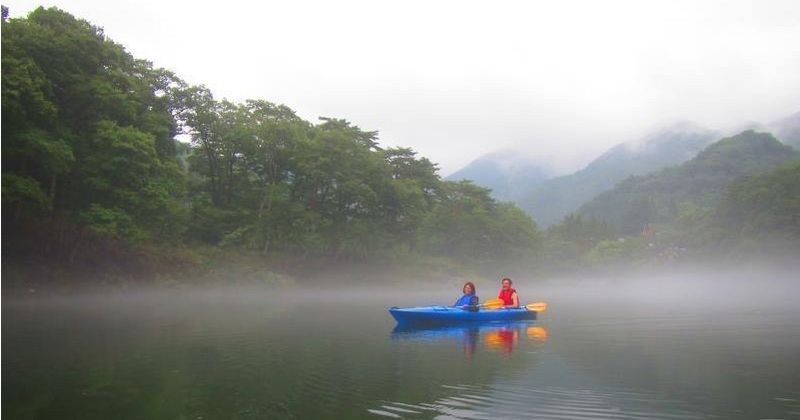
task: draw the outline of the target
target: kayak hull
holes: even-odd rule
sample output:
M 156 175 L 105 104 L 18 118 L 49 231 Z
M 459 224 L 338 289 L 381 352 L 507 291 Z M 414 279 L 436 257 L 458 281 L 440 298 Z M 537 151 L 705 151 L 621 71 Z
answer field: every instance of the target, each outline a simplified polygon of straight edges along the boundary
M 401 308 L 394 307 L 390 308 L 389 312 L 399 324 L 412 324 L 416 325 L 423 324 L 452 324 L 478 322 L 517 321 L 530 320 L 535 320 L 537 316 L 537 312 L 522 308 L 482 309 L 475 311 L 466 310 L 458 307 L 437 306 Z

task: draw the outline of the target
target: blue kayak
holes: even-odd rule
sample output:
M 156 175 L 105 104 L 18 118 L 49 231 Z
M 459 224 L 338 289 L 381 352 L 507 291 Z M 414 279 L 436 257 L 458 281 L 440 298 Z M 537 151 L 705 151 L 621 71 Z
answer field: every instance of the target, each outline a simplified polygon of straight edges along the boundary
M 389 309 L 390 314 L 394 317 L 399 324 L 448 324 L 466 322 L 518 321 L 527 320 L 536 320 L 537 312 L 523 308 L 481 309 L 476 311 L 464 309 L 460 307 L 438 306 L 402 308 L 393 307 Z

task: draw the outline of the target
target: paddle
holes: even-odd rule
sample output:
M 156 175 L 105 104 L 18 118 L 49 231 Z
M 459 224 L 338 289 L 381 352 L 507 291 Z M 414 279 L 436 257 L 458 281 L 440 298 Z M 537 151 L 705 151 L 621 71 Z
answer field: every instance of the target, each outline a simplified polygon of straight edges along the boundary
M 500 309 L 504 307 L 503 299 L 497 299 L 490 299 L 479 305 L 477 305 L 490 310 Z M 548 304 L 545 302 L 534 302 L 536 303 L 531 303 L 524 306 L 527 310 L 538 312 L 543 312 L 547 310 Z
M 538 312 L 543 312 L 547 310 L 548 304 L 545 302 L 534 302 L 536 303 L 531 303 L 524 306 L 528 309 L 528 310 Z
M 490 299 L 479 305 L 479 306 L 483 307 L 487 309 L 499 309 L 503 307 L 504 303 L 502 299 L 497 298 L 495 299 Z
M 538 312 L 542 312 L 546 311 L 548 304 L 545 302 L 534 302 L 536 303 L 531 303 L 524 306 L 527 310 Z M 480 305 L 488 309 L 500 309 L 504 307 L 503 301 L 500 299 L 492 299 L 487 301 Z

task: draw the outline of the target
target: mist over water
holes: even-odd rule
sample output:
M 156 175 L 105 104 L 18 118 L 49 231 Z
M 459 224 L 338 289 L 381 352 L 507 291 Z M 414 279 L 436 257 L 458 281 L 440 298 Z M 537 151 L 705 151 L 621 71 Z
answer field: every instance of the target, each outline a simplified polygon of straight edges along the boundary
M 547 300 L 551 307 L 536 322 L 431 328 L 397 328 L 386 307 L 453 303 L 461 286 L 444 283 L 425 286 L 345 287 L 329 290 L 308 287 L 280 290 L 247 287 L 165 291 L 155 290 L 42 297 L 3 297 L 3 414 L 9 418 L 372 418 L 387 417 L 418 418 L 797 418 L 800 413 L 800 313 L 795 301 L 800 289 L 796 271 L 755 267 L 748 269 L 666 273 L 644 277 L 567 279 L 540 281 L 518 277 L 515 284 L 523 302 Z M 477 281 L 478 294 L 485 300 L 495 296 L 495 282 Z

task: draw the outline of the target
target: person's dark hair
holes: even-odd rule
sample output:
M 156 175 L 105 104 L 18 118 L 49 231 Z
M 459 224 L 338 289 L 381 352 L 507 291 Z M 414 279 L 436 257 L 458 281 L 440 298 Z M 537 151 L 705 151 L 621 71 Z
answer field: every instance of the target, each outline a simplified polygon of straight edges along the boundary
M 462 288 L 462 292 L 463 294 L 467 286 L 470 286 L 472 290 L 472 294 L 474 295 L 477 293 L 476 290 L 475 285 L 471 282 L 466 282 Z
M 513 284 L 513 281 L 509 278 L 506 277 L 501 280 L 501 283 L 508 280 L 509 284 Z

